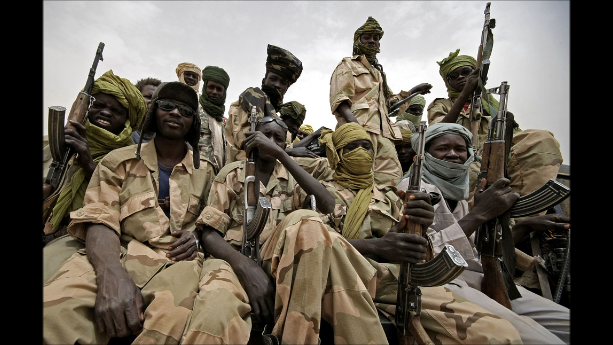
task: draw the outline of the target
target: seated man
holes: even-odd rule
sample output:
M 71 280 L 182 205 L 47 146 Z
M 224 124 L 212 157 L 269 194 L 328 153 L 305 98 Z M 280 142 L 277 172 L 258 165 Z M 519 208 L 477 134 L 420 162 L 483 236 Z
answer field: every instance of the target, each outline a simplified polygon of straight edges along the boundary
M 523 297 L 511 300 L 512 311 L 480 292 L 483 268 L 475 246 L 475 232 L 481 224 L 506 212 L 518 198 L 518 194 L 511 191 L 509 179 L 501 179 L 475 197 L 475 205 L 470 211 L 467 204 L 469 179 L 468 169 L 475 156 L 471 147 L 471 133 L 459 124 L 440 123 L 429 126 L 425 134 L 425 151 L 423 165 L 422 187 L 429 192 L 439 193 L 445 199 L 434 206 L 434 221 L 428 230 L 427 235 L 435 255 L 441 251 L 445 244 L 451 244 L 458 250 L 468 263 L 468 268 L 456 279 L 445 287 L 457 293 L 461 296 L 510 321 L 520 332 L 524 344 L 569 343 L 570 321 L 569 309 L 535 294 L 520 286 L 516 286 Z M 551 224 L 549 215 L 518 222 L 513 228 L 513 232 L 519 237 L 526 234 L 527 226 L 533 231 L 541 225 Z M 404 180 L 398 186 L 399 191 L 407 190 L 408 180 Z M 415 134 L 412 138 L 413 145 L 418 145 L 419 135 Z M 483 180 L 482 190 L 487 181 Z
M 334 171 L 333 180 L 320 181 L 335 198 L 336 204 L 333 213 L 321 215 L 323 221 L 335 231 L 343 235 L 370 263 L 377 271 L 375 305 L 393 320 L 395 316 L 400 262 L 421 263 L 426 259 L 426 239 L 413 234 L 397 233 L 407 225 L 407 220 L 427 226 L 432 223 L 433 214 L 428 195 L 424 193 L 416 193 L 414 199 L 403 206 L 402 192 L 396 193 L 394 186 L 379 186 L 374 183 L 372 141 L 363 127 L 356 123 L 348 123 L 340 126 L 336 132 L 324 131 L 319 142 L 327 149 L 327 156 Z M 444 287 L 422 287 L 422 300 L 421 323 L 434 343 L 453 344 L 488 344 L 492 343 L 511 344 L 521 343 L 519 333 L 509 322 L 466 300 Z M 456 321 L 474 319 L 469 328 L 461 331 Z M 386 263 L 378 262 L 370 258 L 375 258 Z
M 255 183 L 259 188 L 259 197 L 266 197 L 273 206 L 260 237 L 262 267 L 238 251 L 241 245 L 243 231 L 245 162 L 241 161 L 226 165 L 216 177 L 211 189 L 207 205 L 196 224 L 203 230 L 203 249 L 213 256 L 204 261 L 199 295 L 195 303 L 192 323 L 205 328 L 200 331 L 187 327 L 185 342 L 204 344 L 246 344 L 249 339 L 252 312 L 260 318 L 274 324 L 271 333 L 281 339 L 283 344 L 317 344 L 321 318 L 332 325 L 336 342 L 348 344 L 387 344 L 373 301 L 375 271 L 361 255 L 338 233 L 328 231 L 315 211 L 298 209 L 302 206 L 296 191 L 297 186 L 315 197 L 318 209 L 323 213 L 333 212 L 334 199 L 318 181 L 301 168 L 285 151 L 287 127 L 280 118 L 268 117 L 259 118 L 255 132 L 247 132 L 244 147 L 248 153 L 257 148 Z M 209 315 L 221 315 L 217 320 L 210 320 Z
M 317 158 L 318 156 L 307 148 L 308 142 L 298 140 L 298 134 L 306 115 L 306 108 L 300 103 L 296 101 L 293 101 L 282 104 L 279 110 L 280 117 L 288 127 L 288 134 L 286 151 L 290 156 L 295 157 Z
M 68 233 L 85 244 L 85 249 L 73 254 L 43 287 L 43 342 L 49 344 L 107 344 L 111 338 L 137 334 L 134 344 L 147 343 L 178 344 L 191 314 L 198 286 L 204 254 L 197 251 L 200 234 L 194 231 L 197 218 L 204 206 L 214 175 L 214 169 L 208 161 L 201 159 L 197 151 L 199 135 L 198 98 L 193 89 L 179 82 L 162 83 L 157 90 L 143 127 L 143 131 L 157 133 L 152 141 L 115 150 L 107 154 L 96 167 L 86 193 L 82 208 L 72 213 Z
M 477 85 L 479 72 L 474 58 L 466 55 L 459 55 L 459 49 L 438 63 L 440 67 L 439 72 L 446 85 L 449 99 L 437 98 L 428 106 L 428 124 L 443 123 L 457 123 L 468 129 L 473 135 L 473 147 L 477 149 L 477 155 L 481 157 L 487 134 L 489 121 L 491 120 L 490 105 L 498 112 L 499 103 L 491 93 L 488 98 L 481 100 L 484 113 L 480 114 L 475 106 L 475 121 L 471 123 L 469 114 L 471 97 Z M 522 196 L 530 193 L 543 185 L 550 179 L 556 179 L 559 168 L 563 161 L 559 143 L 550 131 L 533 129 L 521 130 L 517 125 L 513 130 L 513 137 L 507 165 L 507 170 L 512 190 Z M 470 167 L 470 178 L 468 204 L 472 207 L 480 164 L 477 158 Z
M 63 262 L 84 245 L 68 236 L 66 229 L 70 221 L 69 213 L 83 206 L 84 195 L 92 175 L 99 161 L 112 150 L 134 144 L 131 138 L 133 131 L 137 129 L 143 121 L 146 111 L 146 101 L 137 88 L 132 85 L 130 81 L 115 75 L 110 69 L 93 82 L 92 95 L 95 99 L 90 108 L 88 118 L 84 124 L 70 121 L 77 130 L 69 129 L 65 130 L 65 143 L 74 148 L 78 155 L 73 164 L 67 171 L 66 181 L 70 181 L 62 189 L 54 207 L 49 221 L 45 225 L 45 232 L 43 254 L 43 283 L 47 281 L 60 267 Z
M 297 142 L 305 138 L 309 135 L 313 133 L 313 127 L 307 124 L 302 124 L 299 128 L 296 137 L 293 142 Z

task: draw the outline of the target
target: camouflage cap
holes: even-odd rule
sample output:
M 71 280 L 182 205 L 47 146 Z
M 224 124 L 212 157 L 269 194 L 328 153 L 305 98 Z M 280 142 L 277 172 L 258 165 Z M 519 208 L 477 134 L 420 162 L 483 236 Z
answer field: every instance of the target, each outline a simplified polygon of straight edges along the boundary
M 290 52 L 282 48 L 269 44 L 268 45 L 267 50 L 266 71 L 268 72 L 272 71 L 288 79 L 291 84 L 295 83 L 301 74 L 303 69 L 302 62 Z
M 354 36 L 354 42 L 358 40 L 362 34 L 367 33 L 378 33 L 380 36 L 380 40 L 385 32 L 383 30 L 377 21 L 371 16 L 369 16 L 366 22 L 359 28 L 355 31 Z
M 288 116 L 303 122 L 305 118 L 306 114 L 306 108 L 300 103 L 296 101 L 293 101 L 282 104 L 279 110 L 281 117 Z

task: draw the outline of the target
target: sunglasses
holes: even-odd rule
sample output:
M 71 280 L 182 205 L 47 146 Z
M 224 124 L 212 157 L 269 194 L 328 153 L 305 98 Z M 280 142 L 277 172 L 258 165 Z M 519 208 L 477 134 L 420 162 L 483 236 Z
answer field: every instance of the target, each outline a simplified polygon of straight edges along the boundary
M 175 109 L 176 108 L 178 108 L 180 114 L 185 117 L 190 118 L 194 116 L 195 114 L 194 110 L 190 107 L 189 106 L 175 103 L 169 100 L 157 100 L 156 102 L 159 108 L 165 111 L 171 111 Z
M 288 126 L 280 119 L 268 116 L 266 117 L 261 118 L 256 122 L 259 124 L 264 124 L 269 123 L 274 121 L 275 122 L 280 125 L 280 126 L 286 130 L 288 130 Z
M 459 78 L 459 76 L 463 76 L 466 77 L 471 74 L 474 70 L 475 69 L 469 66 L 466 66 L 462 68 L 459 73 L 456 72 L 448 74 L 447 79 L 448 81 L 453 80 L 455 80 Z

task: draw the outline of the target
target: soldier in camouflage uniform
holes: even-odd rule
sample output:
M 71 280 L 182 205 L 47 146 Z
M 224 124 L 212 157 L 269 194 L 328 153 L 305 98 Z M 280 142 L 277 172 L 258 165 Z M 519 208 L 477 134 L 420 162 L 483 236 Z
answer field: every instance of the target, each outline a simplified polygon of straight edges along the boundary
M 474 208 L 469 210 L 467 202 L 469 179 L 469 167 L 474 158 L 474 154 L 470 147 L 472 135 L 468 130 L 459 124 L 439 123 L 428 127 L 425 134 L 426 148 L 423 164 L 422 187 L 429 192 L 439 193 L 445 199 L 434 206 L 434 221 L 427 231 L 427 236 L 432 250 L 435 255 L 441 252 L 445 244 L 453 245 L 468 263 L 468 268 L 457 278 L 445 287 L 465 298 L 512 323 L 519 331 L 524 344 L 562 344 L 570 342 L 570 320 L 569 309 L 535 294 L 520 286 L 517 287 L 522 297 L 511 300 L 512 311 L 480 292 L 483 275 L 482 265 L 475 246 L 475 231 L 482 223 L 503 213 L 509 209 L 518 197 L 517 193 L 513 192 L 508 179 L 500 179 L 476 197 Z M 520 227 L 529 227 L 529 232 L 553 226 L 564 227 L 570 224 L 553 224 L 547 215 L 516 223 L 512 230 L 515 234 Z M 407 190 L 408 180 L 403 180 L 398 186 L 399 191 Z M 419 135 L 415 133 L 411 139 L 414 146 L 418 144 Z
M 328 230 L 316 212 L 309 210 L 299 210 L 301 204 L 295 190 L 299 184 L 304 193 L 314 195 L 320 212 L 330 213 L 334 205 L 334 199 L 317 180 L 308 174 L 284 152 L 287 127 L 279 118 L 265 117 L 259 120 L 255 132 L 248 132 L 244 146 L 248 153 L 257 147 L 258 155 L 256 163 L 255 182 L 259 189 L 259 196 L 270 199 L 272 210 L 261 235 L 263 267 L 259 267 L 254 261 L 239 253 L 243 231 L 245 163 L 240 161 L 227 164 L 216 177 L 211 189 L 207 205 L 196 224 L 203 229 L 204 250 L 213 256 L 204 262 L 199 295 L 192 318 L 204 331 L 187 328 L 185 343 L 246 344 L 251 326 L 251 312 L 265 320 L 273 319 L 274 324 L 271 333 L 282 339 L 282 344 L 318 344 L 320 319 L 325 320 L 334 327 L 335 343 L 354 344 L 387 344 L 373 301 L 375 271 L 368 263 L 342 236 Z M 221 314 L 218 320 L 210 321 L 205 315 Z
M 390 120 L 388 116 L 388 108 L 402 97 L 420 91 L 427 94 L 432 85 L 426 84 L 420 84 L 409 91 L 394 95 L 387 84 L 386 77 L 381 65 L 377 61 L 376 55 L 379 51 L 379 40 L 383 35 L 383 31 L 375 19 L 369 17 L 365 24 L 354 32 L 353 56 L 344 58 L 337 66 L 331 77 L 330 84 L 330 101 L 331 111 L 337 119 L 337 128 L 348 122 L 356 122 L 363 126 L 370 135 L 374 145 L 375 159 L 374 165 L 375 183 L 383 185 L 394 185 L 399 182 L 402 175 L 402 170 L 394 148 L 393 141 L 401 141 L 401 135 L 398 129 Z
M 223 68 L 215 66 L 207 66 L 202 71 L 203 86 L 202 93 L 199 98 L 199 105 L 198 110 L 201 122 L 201 131 L 199 145 L 200 154 L 208 160 L 212 162 L 217 172 L 225 165 L 226 155 L 226 141 L 224 133 L 224 120 L 225 102 L 230 78 Z
M 373 159 L 372 143 L 368 134 L 362 127 L 354 123 L 348 123 L 341 126 L 336 132 L 324 131 L 320 142 L 326 146 L 328 156 L 335 171 L 333 178 L 327 181 L 320 181 L 334 197 L 336 204 L 333 212 L 321 215 L 323 222 L 347 239 L 369 262 L 377 271 L 375 306 L 393 321 L 395 316 L 400 262 L 422 263 L 426 256 L 427 239 L 416 235 L 396 232 L 406 226 L 406 215 L 410 216 L 410 220 L 427 226 L 432 223 L 432 209 L 425 193 L 416 193 L 416 198 L 404 205 L 393 186 L 374 185 L 372 167 L 367 163 Z M 521 344 L 519 333 L 509 322 L 469 301 L 444 287 L 422 287 L 422 301 L 421 322 L 432 340 L 437 344 Z M 475 321 L 464 325 L 460 320 L 471 320 Z M 360 208 L 360 203 L 364 209 L 360 212 L 353 211 Z M 386 263 L 379 263 L 375 258 Z
M 439 72 L 447 87 L 449 98 L 436 98 L 428 107 L 428 121 L 429 125 L 441 122 L 460 124 L 471 131 L 473 135 L 473 145 L 477 150 L 477 155 L 481 156 L 487 135 L 488 125 L 491 117 L 488 111 L 490 103 L 497 111 L 499 102 L 490 94 L 487 100 L 482 100 L 483 114 L 475 107 L 475 117 L 477 121 L 471 123 L 469 116 L 471 96 L 477 86 L 478 76 L 476 61 L 473 57 L 465 55 L 459 55 L 459 49 L 438 63 L 440 67 Z M 555 179 L 563 159 L 558 142 L 550 131 L 533 129 L 521 130 L 517 125 L 513 130 L 512 144 L 507 165 L 507 170 L 513 191 L 523 196 L 532 192 L 544 184 L 550 179 Z M 473 197 L 480 165 L 480 160 L 476 159 L 470 168 L 469 206 L 472 207 Z
M 246 159 L 244 148 L 241 146 L 245 139 L 245 134 L 249 129 L 250 125 L 248 121 L 252 105 L 257 107 L 257 117 L 261 118 L 265 116 L 278 117 L 276 113 L 280 110 L 283 103 L 283 97 L 290 86 L 296 82 L 303 70 L 302 62 L 290 52 L 282 48 L 269 44 L 267 48 L 266 71 L 261 87 L 249 87 L 239 96 L 239 100 L 232 103 L 228 111 L 228 120 L 225 129 L 225 134 L 227 142 L 227 159 L 226 164 Z
M 197 114 L 198 98 L 193 89 L 179 82 L 171 82 L 160 85 L 142 129 L 146 132 L 156 132 L 156 137 L 152 141 L 115 150 L 104 157 L 95 170 L 85 196 L 83 207 L 71 213 L 72 221 L 68 228 L 69 235 L 85 243 L 85 247 L 70 257 L 53 277 L 43 286 L 43 342 L 50 344 L 107 344 L 110 338 L 137 335 L 134 344 L 149 343 L 177 344 L 181 339 L 197 295 L 203 254 L 197 250 L 200 233 L 195 230 L 195 222 L 204 207 L 214 175 L 213 166 L 198 154 L 199 120 Z M 189 150 L 188 141 L 196 152 Z

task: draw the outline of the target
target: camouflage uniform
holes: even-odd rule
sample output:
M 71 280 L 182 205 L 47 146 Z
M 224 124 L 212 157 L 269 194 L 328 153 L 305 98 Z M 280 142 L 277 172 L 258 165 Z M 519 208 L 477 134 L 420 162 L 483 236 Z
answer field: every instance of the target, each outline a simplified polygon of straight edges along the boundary
M 158 178 L 158 165 L 154 141 L 142 144 L 141 161 L 135 158 L 136 145 L 130 146 L 112 151 L 99 163 L 92 177 L 85 196 L 84 207 L 71 213 L 72 221 L 68 229 L 69 234 L 81 241 L 85 241 L 87 224 L 94 223 L 104 224 L 115 231 L 121 242 L 121 264 L 141 291 L 145 309 L 143 330 L 133 343 L 179 343 L 192 310 L 192 306 L 198 291 L 199 277 L 204 255 L 200 252 L 195 260 L 175 262 L 167 259 L 168 248 L 177 238 L 169 234 L 174 230 L 194 231 L 197 218 L 204 206 L 214 175 L 214 170 L 209 162 L 201 158 L 199 170 L 194 168 L 192 150 L 188 152 L 182 161 L 175 166 L 169 180 L 170 190 L 170 220 L 157 202 Z M 95 272 L 87 257 L 86 249 L 81 249 L 66 261 L 59 271 L 43 286 L 43 342 L 58 344 L 73 344 L 76 340 L 81 344 L 106 343 L 110 340 L 106 334 L 99 333 L 94 322 L 94 310 L 97 288 Z
M 435 218 L 427 233 L 430 242 L 435 255 L 441 252 L 445 244 L 453 245 L 464 258 L 468 264 L 468 268 L 457 278 L 445 286 L 465 298 L 497 315 L 511 322 L 520 333 L 524 344 L 560 344 L 569 343 L 570 329 L 570 320 L 569 309 L 549 300 L 530 292 L 521 286 L 516 286 L 523 297 L 511 301 L 512 311 L 494 301 L 484 294 L 480 292 L 483 275 L 483 269 L 474 243 L 475 233 L 467 237 L 457 221 L 469 213 L 468 203 L 464 200 L 460 200 L 452 213 L 446 202 L 441 201 L 434 206 Z M 429 192 L 443 193 L 436 187 L 422 180 L 422 188 Z M 407 190 L 408 179 L 398 185 L 398 190 Z
M 544 184 L 550 179 L 555 179 L 563 159 L 558 142 L 550 131 L 530 129 L 514 133 L 507 166 L 507 170 L 513 192 L 523 195 L 529 194 Z M 461 111 L 456 122 L 477 135 L 473 135 L 473 146 L 477 148 L 477 155 L 482 156 L 483 146 L 487 138 L 488 126 L 491 116 L 483 115 L 476 109 L 475 116 L 478 120 L 472 125 L 469 118 L 469 109 L 465 107 Z M 436 98 L 428 107 L 428 121 L 429 125 L 440 122 L 449 111 L 453 104 L 451 99 Z M 470 208 L 473 204 L 474 194 L 481 162 L 475 161 L 469 167 L 469 191 L 470 195 L 468 201 Z
M 217 172 L 225 165 L 226 155 L 226 141 L 224 133 L 224 125 L 222 121 L 217 121 L 212 117 L 207 114 L 199 103 L 198 110 L 201 121 L 199 148 L 199 152 L 201 156 L 212 162 Z
M 402 176 L 402 170 L 393 141 L 402 140 L 400 131 L 388 118 L 381 73 L 369 63 L 364 55 L 355 55 L 345 58 L 338 64 L 330 79 L 330 103 L 332 113 L 336 116 L 337 122 L 336 130 L 348 121 L 338 113 L 337 108 L 341 103 L 346 101 L 359 124 L 363 126 L 370 136 L 373 143 L 375 158 L 374 166 L 375 184 L 382 185 L 396 185 Z
M 521 344 L 519 333 L 509 322 L 472 303 L 446 288 L 447 287 L 421 287 L 422 295 L 422 310 L 420 318 L 423 326 L 434 343 L 455 344 Z M 369 207 L 359 232 L 359 239 L 381 238 L 397 223 L 400 218 L 403 201 L 396 195 L 394 187 L 379 188 L 375 186 Z M 375 306 L 393 321 L 395 315 L 400 264 L 380 263 L 367 258 L 370 263 L 377 271 Z M 337 232 L 342 233 L 346 212 L 356 196 L 355 191 L 344 187 L 334 181 L 320 181 L 334 197 L 336 202 L 333 213 L 326 215 L 321 215 L 323 221 Z M 464 324 L 462 320 L 475 320 L 471 323 Z
M 246 137 L 245 133 L 250 131 L 249 117 L 251 113 L 251 107 L 256 105 L 257 113 L 257 117 L 261 118 L 266 116 L 277 117 L 276 112 L 267 95 L 259 88 L 249 87 L 240 95 L 238 100 L 230 104 L 228 111 L 228 120 L 225 127 L 225 136 L 227 143 L 227 157 L 226 164 L 247 159 L 245 151 L 243 149 L 243 143 Z
M 373 301 L 375 281 L 375 271 L 347 241 L 336 233 L 328 230 L 317 213 L 309 210 L 297 210 L 301 204 L 301 195 L 295 192 L 296 181 L 278 161 L 266 187 L 260 181 L 260 195 L 269 199 L 272 205 L 272 211 L 261 235 L 263 268 L 276 281 L 275 312 L 275 323 L 272 333 L 281 338 L 284 344 L 317 344 L 321 317 L 334 327 L 335 343 L 358 344 L 387 344 Z M 202 301 L 203 313 L 223 311 L 223 319 L 202 326 L 207 329 L 197 332 L 188 327 L 186 339 L 191 343 L 210 343 L 243 344 L 247 342 L 251 324 L 248 298 L 231 268 L 224 260 L 209 258 L 204 262 L 199 297 Z M 196 223 L 212 227 L 220 232 L 228 242 L 238 249 L 242 238 L 244 161 L 228 164 L 220 171 L 212 185 L 207 205 Z

